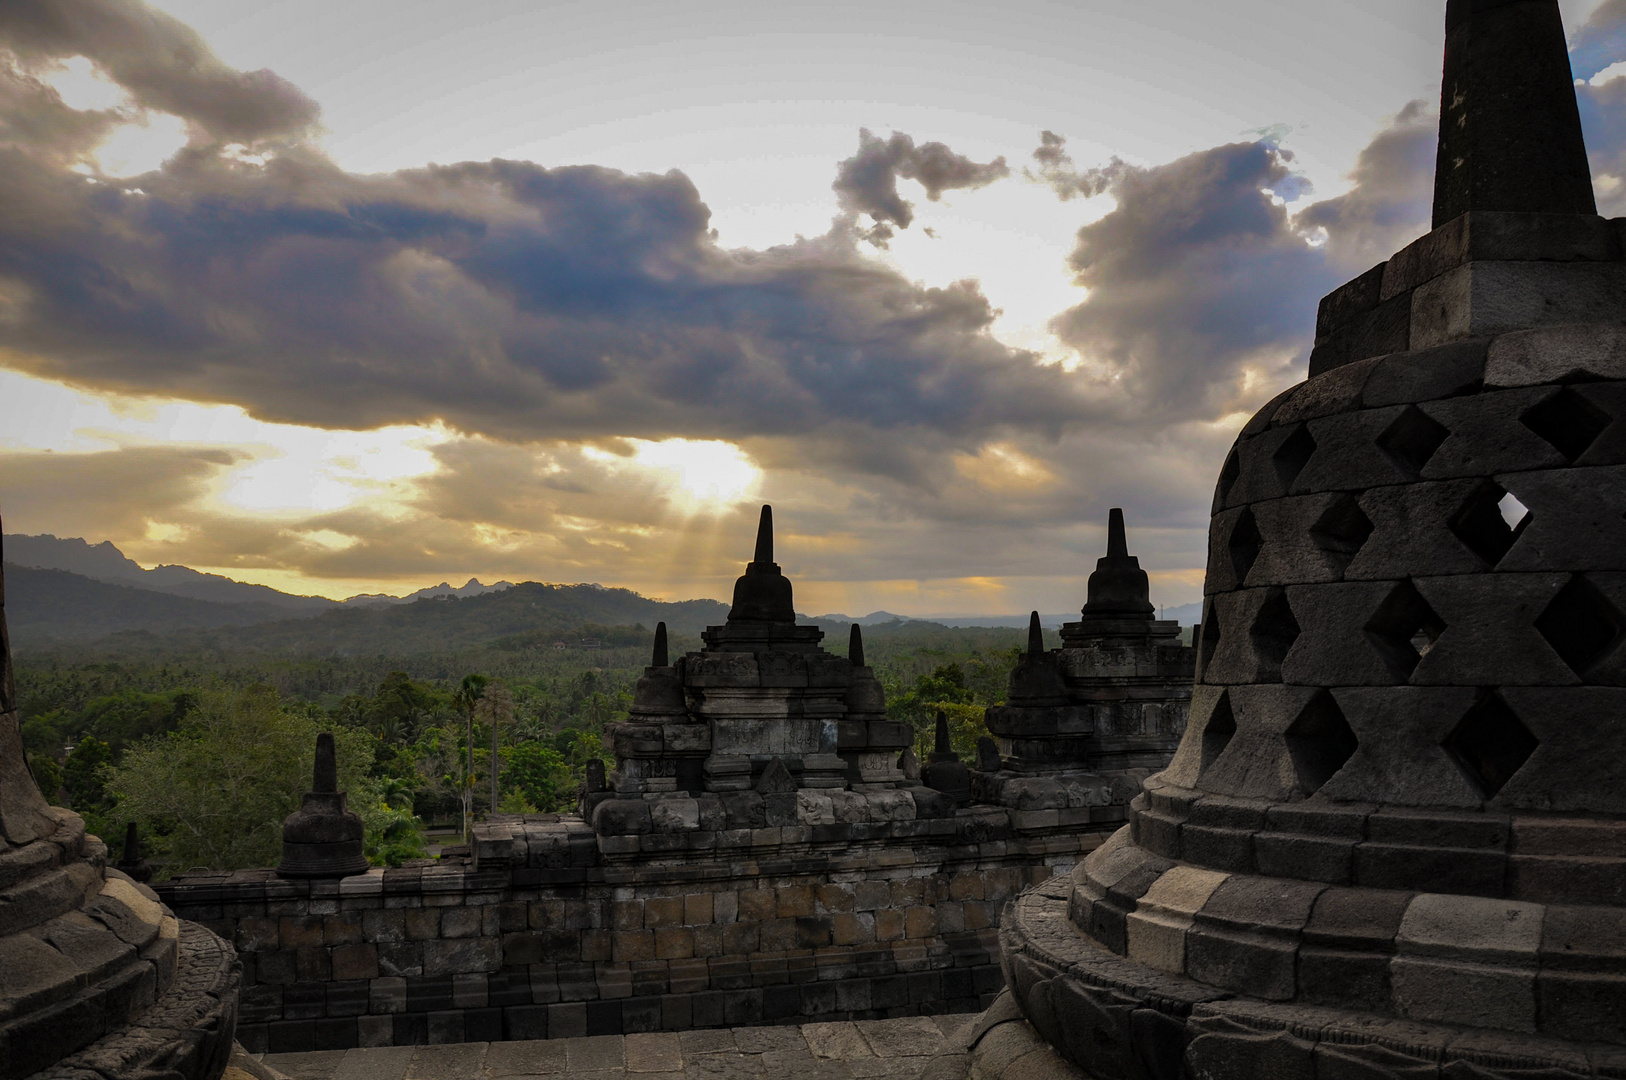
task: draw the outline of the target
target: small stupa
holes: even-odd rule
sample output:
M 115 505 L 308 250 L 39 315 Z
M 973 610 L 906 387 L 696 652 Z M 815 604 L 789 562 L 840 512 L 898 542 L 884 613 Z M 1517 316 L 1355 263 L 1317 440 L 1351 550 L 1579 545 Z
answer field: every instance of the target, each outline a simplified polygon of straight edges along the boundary
M 1179 623 L 1157 619 L 1149 597 L 1149 579 L 1136 557 L 1129 554 L 1123 512 L 1115 507 L 1109 511 L 1107 554 L 1099 559 L 1087 582 L 1087 599 L 1078 621 L 1063 623 L 1060 648 L 1047 651 L 1038 612 L 1030 614 L 1027 648 L 1011 672 L 1004 704 L 988 708 L 985 721 L 999 748 L 999 769 L 982 769 L 974 784 L 982 798 L 1013 805 L 1123 805 L 1138 792 L 1141 779 L 1168 762 L 1184 730 L 1196 652 L 1181 644 Z
M 276 871 L 283 878 L 335 878 L 368 872 L 369 864 L 363 853 L 364 835 L 360 816 L 348 808 L 346 793 L 338 790 L 334 739 L 330 733 L 321 732 L 316 743 L 312 790 L 304 793 L 301 808 L 286 818 L 283 827 L 282 859 Z
M 884 689 L 865 662 L 861 630 L 852 626 L 847 658 L 822 649 L 823 630 L 796 622 L 792 584 L 775 561 L 772 507 L 762 506 L 753 557 L 737 581 L 727 622 L 704 630 L 701 650 L 670 658 L 665 624 L 657 626 L 652 662 L 638 682 L 628 719 L 607 727 L 607 743 L 618 763 L 609 780 L 615 797 L 590 799 L 607 807 L 592 818 L 600 828 L 616 832 L 639 828 L 650 811 L 627 801 L 759 791 L 767 769 L 773 796 L 788 782 L 792 789 L 884 790 L 906 784 L 895 763 L 899 751 L 913 741 L 909 725 L 887 720 Z

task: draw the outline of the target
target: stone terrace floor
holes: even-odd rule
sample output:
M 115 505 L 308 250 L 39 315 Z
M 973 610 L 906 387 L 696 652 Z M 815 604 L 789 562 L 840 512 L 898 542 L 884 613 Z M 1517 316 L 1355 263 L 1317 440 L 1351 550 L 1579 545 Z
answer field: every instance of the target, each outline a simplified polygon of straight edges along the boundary
M 889 1080 L 923 1080 L 929 1063 L 940 1055 L 959 1055 L 977 1013 L 926 1017 L 589 1037 L 552 1040 L 432 1045 L 264 1055 L 263 1063 L 295 1080 L 525 1080 L 532 1077 L 566 1080 L 850 1080 L 879 1076 Z M 964 1057 L 942 1060 L 932 1072 L 963 1072 Z

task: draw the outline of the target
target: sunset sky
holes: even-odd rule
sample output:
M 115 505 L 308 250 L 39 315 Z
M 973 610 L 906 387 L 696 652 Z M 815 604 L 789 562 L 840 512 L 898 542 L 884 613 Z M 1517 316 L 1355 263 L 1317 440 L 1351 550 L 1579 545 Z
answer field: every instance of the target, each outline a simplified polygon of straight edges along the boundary
M 141 564 L 178 563 L 300 593 L 404 592 L 443 580 L 597 581 L 668 599 L 723 596 L 749 553 L 758 503 L 774 503 L 779 553 L 802 610 L 930 614 L 1076 610 L 1116 505 L 1161 604 L 1199 598 L 1211 488 L 1228 444 L 1252 410 L 1304 375 L 1318 297 L 1426 230 L 1432 173 L 1444 1 L 1011 0 L 995 5 L 496 0 L 12 0 L 0 4 L 0 510 L 6 531 L 108 539 Z M 1602 213 L 1626 214 L 1626 0 L 1562 2 Z

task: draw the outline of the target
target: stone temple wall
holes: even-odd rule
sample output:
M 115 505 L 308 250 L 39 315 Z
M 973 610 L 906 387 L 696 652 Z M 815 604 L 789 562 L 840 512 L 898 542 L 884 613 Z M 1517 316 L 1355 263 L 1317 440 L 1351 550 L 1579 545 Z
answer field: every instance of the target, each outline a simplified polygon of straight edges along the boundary
M 986 1008 L 1002 985 L 996 933 L 1003 907 L 1025 887 L 1066 871 L 1115 826 L 1109 821 L 1089 830 L 1090 807 L 1021 811 L 991 808 L 956 818 L 717 831 L 696 840 L 712 846 L 661 860 L 656 853 L 605 855 L 602 838 L 575 816 L 508 818 L 482 828 L 473 860 L 334 878 L 285 881 L 269 871 L 190 875 L 156 887 L 172 909 L 235 943 L 244 964 L 239 1039 L 248 1050 L 278 1052 L 404 1044 L 562 1037 L 828 1019 L 874 1018 Z M 1095 814 L 1121 814 L 1123 807 L 1096 807 Z

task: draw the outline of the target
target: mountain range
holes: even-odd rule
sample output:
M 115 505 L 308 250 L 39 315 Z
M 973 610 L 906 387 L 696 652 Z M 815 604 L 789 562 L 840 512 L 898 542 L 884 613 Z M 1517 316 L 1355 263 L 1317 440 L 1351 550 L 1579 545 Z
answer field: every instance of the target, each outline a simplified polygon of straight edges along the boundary
M 99 641 L 98 648 L 115 652 L 168 652 L 204 649 L 254 654 L 307 655 L 410 654 L 504 641 L 522 647 L 574 640 L 577 633 L 601 633 L 604 628 L 666 621 L 673 632 L 693 633 L 725 620 L 729 606 L 714 600 L 654 601 L 628 590 L 592 584 L 482 583 L 472 578 L 461 588 L 445 582 L 404 596 L 364 594 L 342 601 L 290 594 L 173 564 L 144 569 L 108 541 L 91 544 L 82 539 L 11 534 L 3 537 L 6 618 L 14 647 L 21 651 Z M 845 623 L 875 626 L 915 621 L 883 610 L 857 617 L 835 613 L 802 618 L 845 636 Z M 938 617 L 929 621 L 950 627 L 1025 627 L 1027 615 Z M 1162 612 L 1185 623 L 1197 621 L 1200 605 L 1187 605 Z M 1075 613 L 1040 616 L 1048 630 L 1078 617 Z

